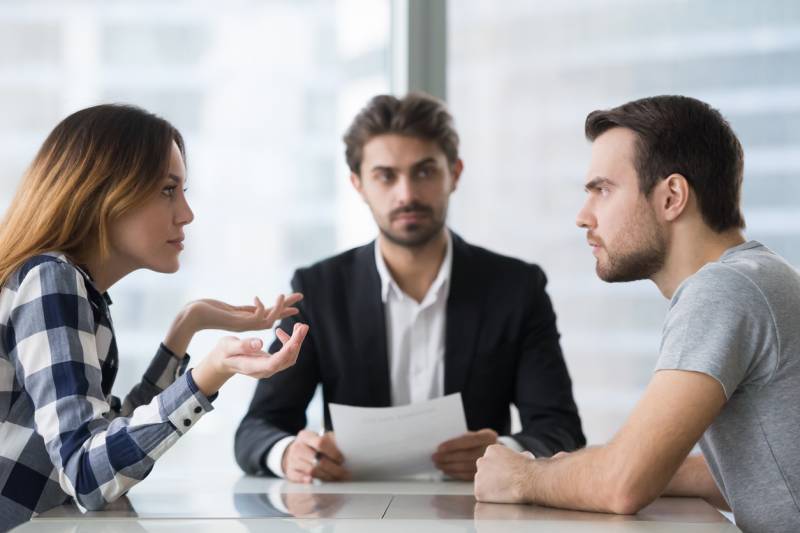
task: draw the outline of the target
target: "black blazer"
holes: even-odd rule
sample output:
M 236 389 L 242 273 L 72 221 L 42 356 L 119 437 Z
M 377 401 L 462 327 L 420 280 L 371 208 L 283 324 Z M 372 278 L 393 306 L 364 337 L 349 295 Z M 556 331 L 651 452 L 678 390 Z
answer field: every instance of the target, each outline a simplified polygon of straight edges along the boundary
M 453 233 L 453 261 L 446 315 L 444 382 L 445 394 L 461 392 L 469 430 L 490 428 L 505 436 L 510 433 L 510 403 L 517 405 L 523 430 L 512 437 L 538 457 L 548 457 L 562 450 L 572 451 L 586 444 L 560 345 L 553 306 L 545 290 L 546 278 L 540 267 L 472 246 Z M 284 320 L 280 327 L 289 333 L 297 320 L 311 326 L 295 366 L 258 383 L 254 398 L 235 435 L 236 461 L 247 474 L 270 473 L 264 465 L 267 452 L 280 438 L 296 434 L 306 426 L 305 410 L 320 382 L 323 388 L 325 428 L 332 429 L 328 403 L 370 407 L 391 406 L 390 377 L 380 278 L 375 265 L 374 242 L 295 271 L 291 288 L 306 295 L 299 305 L 300 315 Z M 278 349 L 277 340 L 270 351 Z

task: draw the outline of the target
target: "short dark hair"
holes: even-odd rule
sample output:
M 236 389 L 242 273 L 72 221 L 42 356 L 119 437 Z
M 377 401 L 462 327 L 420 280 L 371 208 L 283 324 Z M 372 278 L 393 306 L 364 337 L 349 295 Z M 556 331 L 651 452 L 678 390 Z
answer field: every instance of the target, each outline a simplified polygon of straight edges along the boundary
M 718 233 L 733 228 L 744 228 L 745 222 L 740 209 L 740 199 L 744 161 L 742 146 L 729 124 L 718 111 L 702 101 L 684 96 L 665 95 L 639 99 L 609 110 L 595 110 L 586 117 L 585 133 L 588 140 L 593 141 L 603 133 L 615 127 L 627 128 L 635 132 L 638 137 L 634 164 L 638 175 L 640 191 L 648 197 L 657 183 L 674 173 L 683 175 L 697 195 L 699 206 L 704 222 Z
M 363 147 L 373 137 L 384 134 L 396 134 L 421 138 L 437 142 L 451 166 L 458 160 L 459 137 L 454 128 L 453 119 L 443 102 L 427 94 L 416 92 L 409 94 L 401 99 L 391 95 L 380 95 L 373 97 L 354 119 L 344 135 L 343 139 L 346 146 L 345 157 L 351 172 L 359 175 L 363 156 Z

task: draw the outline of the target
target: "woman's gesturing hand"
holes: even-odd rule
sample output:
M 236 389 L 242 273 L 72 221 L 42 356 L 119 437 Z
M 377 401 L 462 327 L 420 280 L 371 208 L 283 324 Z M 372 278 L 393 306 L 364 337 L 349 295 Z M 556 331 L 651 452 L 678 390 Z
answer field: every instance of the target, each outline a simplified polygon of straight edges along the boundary
M 300 313 L 295 306 L 304 296 L 299 293 L 294 293 L 287 296 L 279 295 L 273 307 L 266 308 L 258 297 L 254 297 L 254 305 L 248 306 L 234 306 L 214 299 L 201 299 L 189 303 L 184 310 L 187 316 L 188 322 L 195 327 L 197 331 L 208 329 L 218 329 L 237 332 L 246 331 L 257 331 L 271 328 L 276 321 Z
M 223 337 L 209 354 L 192 372 L 192 376 L 200 391 L 207 396 L 214 394 L 233 374 L 240 374 L 258 378 L 266 378 L 293 365 L 296 361 L 308 330 L 308 325 L 296 323 L 290 336 L 280 329 L 276 329 L 276 334 L 283 345 L 281 349 L 273 354 L 262 351 L 263 341 L 257 338 L 239 339 L 235 337 Z
M 175 319 L 163 343 L 178 357 L 183 357 L 194 334 L 201 330 L 212 329 L 218 329 L 235 332 L 248 331 L 257 331 L 271 328 L 275 322 L 284 318 L 296 315 L 300 312 L 295 306 L 304 296 L 299 293 L 293 293 L 287 296 L 281 295 L 277 298 L 274 307 L 266 308 L 257 296 L 254 300 L 254 306 L 234 306 L 214 299 L 202 299 L 191 302 L 185 306 Z

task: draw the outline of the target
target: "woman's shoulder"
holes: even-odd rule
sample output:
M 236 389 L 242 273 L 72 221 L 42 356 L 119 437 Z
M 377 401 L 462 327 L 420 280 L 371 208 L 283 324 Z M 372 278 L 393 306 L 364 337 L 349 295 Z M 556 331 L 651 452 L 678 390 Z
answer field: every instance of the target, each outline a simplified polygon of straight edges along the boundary
M 59 289 L 71 289 L 76 290 L 84 284 L 81 270 L 70 261 L 65 254 L 57 251 L 38 254 L 30 257 L 22 263 L 18 269 L 10 276 L 6 285 L 10 289 L 16 291 L 24 284 L 29 285 L 37 283 L 43 293 L 52 292 L 63 292 Z

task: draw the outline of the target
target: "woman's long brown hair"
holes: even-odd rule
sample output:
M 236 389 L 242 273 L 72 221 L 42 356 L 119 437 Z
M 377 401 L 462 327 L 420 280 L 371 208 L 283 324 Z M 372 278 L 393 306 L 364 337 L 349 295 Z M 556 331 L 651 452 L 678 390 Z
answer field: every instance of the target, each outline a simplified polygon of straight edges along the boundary
M 46 139 L 25 175 L 0 226 L 0 287 L 30 257 L 49 251 L 61 251 L 80 263 L 88 253 L 99 253 L 103 258 L 110 252 L 109 224 L 122 214 L 139 205 L 155 192 L 168 172 L 172 142 L 176 143 L 185 160 L 185 149 L 181 134 L 166 120 L 133 106 L 109 104 L 84 109 L 69 116 L 56 126 Z

